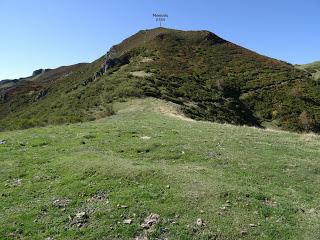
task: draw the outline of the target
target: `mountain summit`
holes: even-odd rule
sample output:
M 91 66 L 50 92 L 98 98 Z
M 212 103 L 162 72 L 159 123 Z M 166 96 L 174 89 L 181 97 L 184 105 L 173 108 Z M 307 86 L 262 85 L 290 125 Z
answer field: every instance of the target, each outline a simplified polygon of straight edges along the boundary
M 39 72 L 31 77 L 11 82 L 0 82 L 0 126 L 1 130 L 92 120 L 114 114 L 113 103 L 119 101 L 125 101 L 130 98 L 155 97 L 179 104 L 186 115 L 195 119 L 254 126 L 272 125 L 285 129 L 297 131 L 320 131 L 320 89 L 315 80 L 308 71 L 299 69 L 290 64 L 263 56 L 227 41 L 208 31 L 184 31 L 162 28 L 143 30 L 112 47 L 106 55 L 89 64 L 80 64 Z

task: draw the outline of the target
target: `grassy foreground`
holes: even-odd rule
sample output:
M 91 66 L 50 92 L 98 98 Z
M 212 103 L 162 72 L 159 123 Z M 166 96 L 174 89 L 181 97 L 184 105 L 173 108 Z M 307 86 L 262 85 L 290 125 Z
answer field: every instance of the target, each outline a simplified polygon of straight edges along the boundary
M 175 115 L 172 106 L 159 100 L 145 99 L 119 104 L 117 114 L 108 118 L 86 123 L 30 129 L 21 131 L 0 132 L 0 140 L 7 140 L 0 147 L 0 239 L 135 239 L 245 239 L 317 239 L 320 234 L 320 137 L 313 135 L 301 135 L 293 133 L 273 131 L 204 122 L 188 121 Z M 141 225 L 151 213 L 158 214 L 159 218 L 143 229 Z

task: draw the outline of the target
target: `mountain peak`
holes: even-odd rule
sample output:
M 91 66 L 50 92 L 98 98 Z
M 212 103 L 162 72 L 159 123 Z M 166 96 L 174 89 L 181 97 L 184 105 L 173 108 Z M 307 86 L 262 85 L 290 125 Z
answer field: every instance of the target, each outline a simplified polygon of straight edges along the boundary
M 193 31 L 188 31 L 160 27 L 156 28 L 143 30 L 138 31 L 137 33 L 126 39 L 119 44 L 112 47 L 110 52 L 117 52 L 119 56 L 135 48 L 144 47 L 157 44 L 161 44 L 162 41 L 168 44 L 175 42 L 182 42 L 185 44 L 200 44 L 206 42 L 213 44 L 218 43 L 226 42 L 226 41 L 213 33 L 209 31 L 203 30 L 197 31 L 191 30 Z
M 32 78 L 19 81 L 13 84 L 0 84 L 0 115 L 4 116 L 0 121 L 1 129 L 21 128 L 49 123 L 59 123 L 83 121 L 106 116 L 113 112 L 110 106 L 117 101 L 124 101 L 129 98 L 155 97 L 179 104 L 186 115 L 191 118 L 235 124 L 261 126 L 265 123 L 271 123 L 281 128 L 298 131 L 320 131 L 320 116 L 317 109 L 320 101 L 320 95 L 315 89 L 319 88 L 309 72 L 300 70 L 292 65 L 270 58 L 263 56 L 229 42 L 208 31 L 187 31 L 164 28 L 142 30 L 112 47 L 105 57 L 100 58 L 90 64 L 78 65 L 51 70 Z

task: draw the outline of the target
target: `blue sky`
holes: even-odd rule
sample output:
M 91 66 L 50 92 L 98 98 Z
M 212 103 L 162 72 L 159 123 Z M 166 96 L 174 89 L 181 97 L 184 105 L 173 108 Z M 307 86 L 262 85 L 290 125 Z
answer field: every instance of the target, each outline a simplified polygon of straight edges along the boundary
M 40 68 L 50 68 L 82 62 L 90 62 L 101 56 L 113 45 L 118 43 L 127 37 L 142 29 L 154 28 L 158 26 L 152 17 L 152 13 L 169 13 L 169 18 L 165 25 L 167 27 L 188 30 L 209 30 L 230 41 L 265 55 L 293 63 L 307 63 L 320 59 L 320 0 L 268 0 L 263 1 L 251 0 L 199 0 L 195 1 L 179 0 L 135 0 L 119 1 L 97 0 L 0 0 L 0 79 L 17 78 L 30 75 L 33 70 Z

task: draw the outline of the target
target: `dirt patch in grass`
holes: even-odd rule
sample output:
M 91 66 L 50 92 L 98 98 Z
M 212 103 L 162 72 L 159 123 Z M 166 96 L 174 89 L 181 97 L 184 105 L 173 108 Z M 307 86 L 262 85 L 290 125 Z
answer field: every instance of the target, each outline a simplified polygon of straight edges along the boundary
M 195 120 L 190 118 L 186 117 L 183 113 L 179 108 L 180 107 L 173 105 L 175 104 L 163 103 L 155 108 L 155 111 L 162 113 L 168 116 L 176 118 L 184 121 L 195 122 Z

